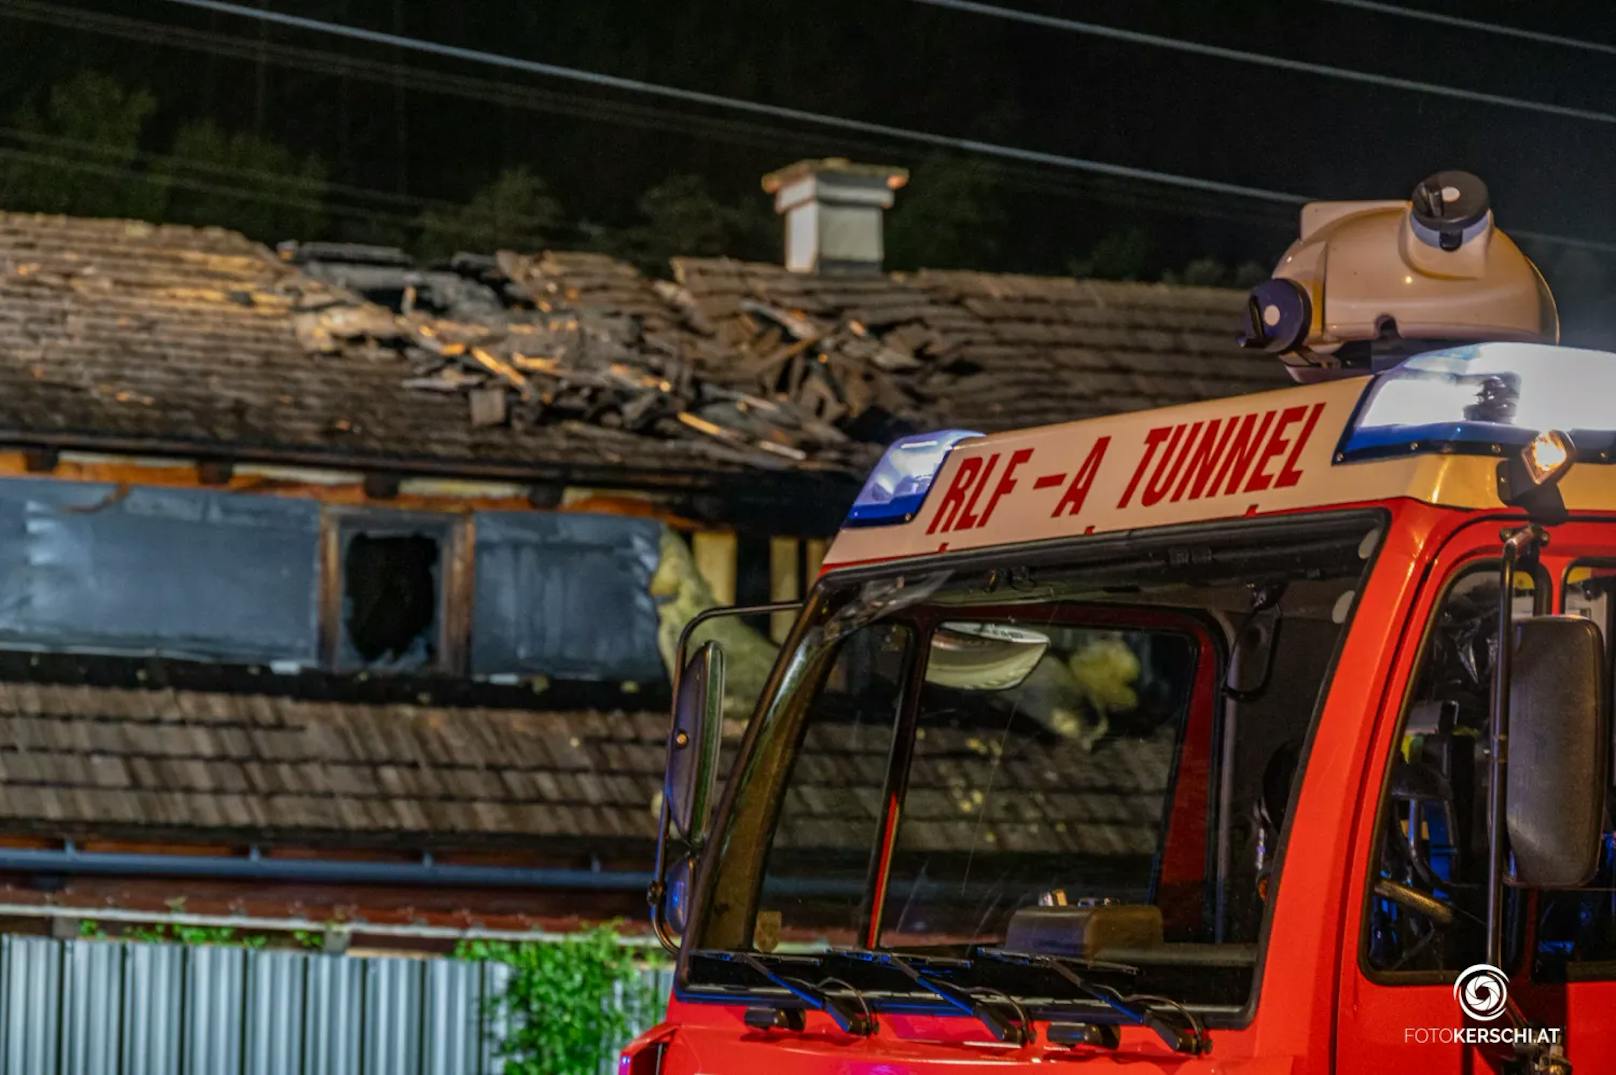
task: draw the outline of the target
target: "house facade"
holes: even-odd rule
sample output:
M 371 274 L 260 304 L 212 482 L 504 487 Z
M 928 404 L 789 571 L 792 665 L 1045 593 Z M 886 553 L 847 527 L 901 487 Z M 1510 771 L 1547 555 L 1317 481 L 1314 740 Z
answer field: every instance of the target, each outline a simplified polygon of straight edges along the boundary
M 226 231 L 0 213 L 0 921 L 16 930 L 119 912 L 226 915 L 265 923 L 340 922 L 355 936 L 466 929 L 521 930 L 641 913 L 660 777 L 670 639 L 703 604 L 799 597 L 871 460 L 895 434 L 942 425 L 990 430 L 1253 390 L 1275 384 L 1275 364 L 1234 349 L 1244 296 L 1219 290 L 954 272 L 884 273 L 879 265 L 880 173 L 811 161 L 772 186 L 785 215 L 850 206 L 831 235 L 791 223 L 783 266 L 682 258 L 661 281 L 597 254 L 504 253 L 422 268 L 392 249 L 287 243 L 274 252 Z

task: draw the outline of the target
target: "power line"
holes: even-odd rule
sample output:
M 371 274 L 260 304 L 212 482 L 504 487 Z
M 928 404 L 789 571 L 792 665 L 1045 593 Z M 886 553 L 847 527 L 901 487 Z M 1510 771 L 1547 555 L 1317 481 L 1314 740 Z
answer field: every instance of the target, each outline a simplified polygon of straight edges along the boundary
M 0 6 L 12 17 L 154 44 L 164 44 L 224 57 L 259 62 L 330 76 L 341 76 L 393 87 L 398 79 L 416 74 L 415 69 L 400 65 L 381 63 L 339 53 L 289 46 L 258 38 L 246 38 L 49 4 L 30 3 L 26 0 L 0 0 Z M 779 140 L 780 128 L 749 125 L 741 121 L 696 116 L 692 113 L 534 88 L 511 83 L 438 72 L 430 83 L 413 82 L 409 89 L 501 104 L 665 130 L 683 120 L 685 129 L 702 130 L 692 120 L 718 128 L 767 136 L 770 145 Z
M 1313 200 L 1310 196 L 1109 163 L 933 133 L 630 79 L 477 50 L 211 0 L 165 0 L 169 3 L 420 52 L 638 93 L 801 122 L 903 142 L 917 143 L 982 157 L 1003 168 L 1003 161 L 1038 165 L 1090 174 L 1109 180 L 1142 180 L 1190 193 L 1233 195 L 1274 206 L 1297 206 Z M 1616 254 L 1616 244 L 1532 231 L 1511 230 L 1514 235 L 1543 243 Z M 1111 193 L 1112 200 L 1124 200 L 1142 207 L 1171 209 L 1154 196 L 1124 197 L 1125 191 Z M 1225 207 L 1185 209 L 1192 214 L 1233 219 Z M 425 87 L 440 89 L 454 76 L 435 73 Z M 0 4 L 15 8 L 27 0 L 0 0 Z M 254 41 L 253 50 L 278 47 Z M 400 69 L 385 66 L 389 78 L 395 78 Z
M 335 182 L 316 177 L 245 168 L 184 156 L 135 150 L 127 154 L 133 159 L 170 168 L 186 169 L 232 178 L 245 179 L 306 192 L 316 197 L 329 193 L 339 193 L 410 208 L 460 208 L 457 203 Z M 0 137 L 20 142 L 77 151 L 83 154 L 104 157 L 125 155 L 121 149 L 100 143 L 0 125 Z
M 1305 195 L 1129 166 L 922 131 L 627 78 L 255 8 L 219 0 L 163 0 L 168 3 L 441 56 L 626 91 L 919 143 L 966 153 L 1070 169 L 1120 179 L 1133 179 L 1208 193 L 1232 195 L 1270 203 L 1301 205 L 1312 199 Z M 1382 84 L 1444 91 L 1477 100 L 1555 110 L 1557 106 L 1378 76 L 1162 38 L 1182 47 L 1242 59 L 1255 58 L 1293 69 L 1317 68 L 1364 80 L 1382 79 Z M 1092 25 L 985 5 L 969 0 L 914 0 L 921 3 L 1001 14 L 1041 22 L 1087 27 Z M 1616 254 L 1616 244 L 1537 233 L 1521 235 L 1541 241 Z M 1588 112 L 1585 117 L 1616 123 L 1616 114 Z M 1107 33 L 1154 39 L 1153 35 L 1103 28 Z
M 1569 118 L 1616 125 L 1616 113 L 1569 106 L 1283 57 L 1197 42 L 1171 36 L 1149 33 L 967 0 L 911 0 L 916 3 L 1162 49 L 1372 85 Z M 211 0 L 167 0 L 167 2 L 214 6 Z
M 137 179 L 155 184 L 162 184 L 193 192 L 230 197 L 352 219 L 362 219 L 407 226 L 415 224 L 413 218 L 383 211 L 293 196 L 277 195 L 261 190 L 168 175 L 156 175 L 123 165 L 96 162 L 29 150 L 0 147 L 0 159 L 13 160 L 34 164 L 44 164 L 114 179 Z
M 1456 16 L 1372 0 L 1323 0 L 1323 2 L 1356 9 L 1515 38 L 1545 44 L 1616 55 L 1616 45 L 1578 39 L 1565 36 Z
M 623 77 L 239 5 L 221 0 L 162 0 L 167 3 L 455 59 L 623 91 L 900 140 L 968 153 L 1220 194 L 1293 205 L 1305 203 L 1306 197 L 1281 191 L 1017 147 L 833 115 Z
M 1616 254 L 1616 243 L 1605 242 L 1564 236 L 1556 234 L 1515 228 L 1511 227 L 1507 232 L 1512 238 L 1523 239 L 1547 244 L 1608 254 Z
M 840 154 L 889 152 L 895 140 L 802 132 L 740 119 L 715 117 L 653 104 L 638 104 L 438 71 L 423 80 L 413 68 L 324 51 L 76 9 L 16 0 L 0 0 L 0 8 L 13 17 L 138 41 L 144 45 L 159 44 L 253 62 L 264 62 L 326 76 L 339 76 L 391 87 L 409 77 L 412 90 L 507 106 L 597 120 L 664 133 L 671 130 L 762 148 L 787 147 L 799 155 L 811 155 L 816 148 Z M 1290 231 L 1295 221 L 1280 203 L 1240 203 L 1190 190 L 1143 191 L 1114 179 L 1066 171 L 1060 183 L 1039 167 L 979 156 L 977 161 L 999 181 L 1018 189 L 1199 218 L 1219 219 Z
M 421 211 L 455 212 L 465 208 L 461 203 L 352 185 L 304 175 L 295 175 L 234 166 L 190 157 L 139 150 L 128 152 L 99 143 L 0 125 L 0 137 L 30 145 L 69 150 L 83 156 L 118 158 L 124 156 L 166 169 L 188 170 L 233 179 L 238 179 L 289 189 L 294 195 L 301 192 L 316 200 L 335 194 Z M 523 215 L 501 214 L 512 223 L 539 226 L 545 222 Z M 166 181 L 176 174 L 170 170 L 139 172 L 131 169 L 131 174 L 143 174 L 155 180 Z M 242 192 L 244 197 L 262 197 L 265 192 L 256 190 Z M 221 188 L 221 192 L 240 191 L 244 188 Z M 397 220 L 407 219 L 394 215 Z

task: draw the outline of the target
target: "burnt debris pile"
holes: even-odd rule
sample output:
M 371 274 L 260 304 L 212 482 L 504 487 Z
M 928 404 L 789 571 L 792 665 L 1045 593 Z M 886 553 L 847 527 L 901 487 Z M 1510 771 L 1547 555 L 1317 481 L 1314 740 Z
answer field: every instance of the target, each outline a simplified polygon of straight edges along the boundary
M 754 466 L 806 468 L 856 474 L 868 466 L 875 446 L 921 421 L 925 409 L 902 379 L 919 361 L 886 345 L 856 322 L 829 321 L 758 299 L 740 299 L 725 320 L 743 332 L 721 332 L 682 284 L 648 279 L 626 264 L 591 253 L 460 255 L 443 265 L 421 268 L 400 250 L 346 244 L 286 244 L 278 254 L 320 285 L 303 291 L 293 323 L 299 340 L 310 353 L 332 353 L 356 346 L 390 350 L 398 355 L 400 381 L 409 390 L 464 396 L 469 424 L 479 427 L 575 422 L 697 444 L 712 457 Z

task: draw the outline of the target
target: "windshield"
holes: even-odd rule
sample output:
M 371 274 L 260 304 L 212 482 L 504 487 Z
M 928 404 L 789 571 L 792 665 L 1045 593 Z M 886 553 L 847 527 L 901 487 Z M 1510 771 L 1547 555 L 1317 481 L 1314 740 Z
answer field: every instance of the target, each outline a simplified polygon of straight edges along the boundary
M 1278 885 L 1275 861 L 1305 745 L 1374 544 L 1376 519 L 1358 514 L 1324 521 L 1280 522 L 1095 543 L 1077 552 L 963 559 L 945 570 L 857 577 L 822 587 L 797 630 L 796 648 L 781 664 L 736 770 L 692 934 L 694 950 L 797 954 L 871 948 L 949 962 L 947 972 L 968 985 L 1025 993 L 1030 971 L 1005 960 L 969 960 L 982 947 L 1129 964 L 1135 986 L 1189 1004 L 1242 1007 L 1254 982 L 1257 942 Z M 744 983 L 733 962 L 693 958 L 690 985 Z M 1038 983 L 1041 997 L 1060 992 L 1046 974 Z

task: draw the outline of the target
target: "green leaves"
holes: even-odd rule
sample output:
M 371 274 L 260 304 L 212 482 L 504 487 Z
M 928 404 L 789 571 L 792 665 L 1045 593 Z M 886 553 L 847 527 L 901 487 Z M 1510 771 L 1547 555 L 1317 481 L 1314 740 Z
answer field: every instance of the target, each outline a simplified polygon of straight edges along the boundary
M 509 1030 L 499 1049 L 505 1075 L 595 1075 L 603 1059 L 624 1044 L 634 1029 L 633 1014 L 659 1015 L 663 998 L 642 978 L 643 955 L 624 946 L 615 928 L 604 926 L 557 941 L 510 943 L 479 940 L 462 943 L 455 953 L 463 959 L 503 963 L 513 970 L 504 993 L 490 1002 L 490 1015 L 507 1017 Z
M 316 156 L 300 157 L 277 142 L 253 133 L 226 131 L 209 118 L 186 123 L 176 130 L 169 153 L 147 151 L 153 126 L 159 126 L 156 99 L 148 90 L 124 85 L 104 74 L 86 70 L 44 90 L 10 116 L 11 126 L 0 130 L 17 148 L 0 146 L 0 205 L 8 209 L 228 226 L 265 241 L 320 233 L 327 227 L 325 167 Z
M 279 143 L 249 132 L 228 132 L 209 119 L 184 124 L 176 133 L 171 154 L 155 163 L 151 173 L 162 177 L 172 192 L 166 219 L 199 226 L 228 222 L 229 226 L 266 242 L 320 233 L 325 227 L 326 174 L 324 165 L 314 156 L 301 159 Z
M 140 154 L 140 138 L 156 108 L 156 100 L 149 92 L 124 86 L 105 74 L 86 70 L 53 86 L 11 115 L 11 136 L 22 144 L 0 155 L 0 204 L 11 210 L 152 219 L 160 214 L 168 196 L 163 183 L 132 168 Z
M 240 947 L 257 950 L 266 946 L 269 939 L 265 934 L 241 934 L 232 927 L 187 925 L 166 923 L 159 923 L 149 927 L 138 926 L 129 929 L 122 935 L 126 939 L 154 943 L 176 943 L 190 945 L 206 945 Z
M 423 213 L 417 221 L 421 231 L 417 247 L 429 257 L 445 257 L 462 250 L 485 252 L 500 249 L 529 253 L 543 250 L 548 236 L 562 223 L 565 215 L 545 180 L 524 166 L 504 169 L 497 177 L 475 193 L 467 204 L 454 210 L 433 209 Z
M 998 239 L 1005 230 L 1007 218 L 1003 207 L 1008 196 L 996 180 L 996 172 L 978 161 L 940 155 L 931 157 L 915 168 L 911 182 L 897 193 L 886 231 L 886 260 L 889 267 L 901 269 L 982 267 L 984 262 L 992 262 L 999 254 Z

